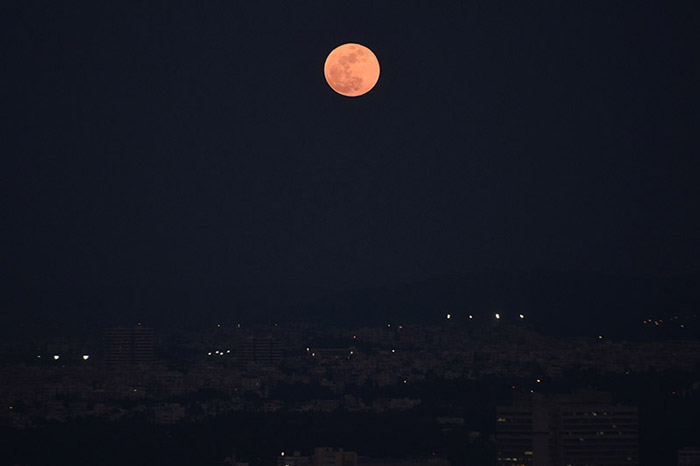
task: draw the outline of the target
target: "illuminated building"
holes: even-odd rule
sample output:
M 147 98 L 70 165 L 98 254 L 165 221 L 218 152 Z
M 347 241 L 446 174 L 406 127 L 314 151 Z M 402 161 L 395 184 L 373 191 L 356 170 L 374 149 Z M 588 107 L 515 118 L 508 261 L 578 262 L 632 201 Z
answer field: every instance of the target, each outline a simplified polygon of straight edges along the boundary
M 678 466 L 700 466 L 700 447 L 686 447 L 678 450 Z
M 359 466 L 450 466 L 450 462 L 445 458 L 437 456 L 433 456 L 428 458 L 393 459 L 371 459 L 369 460 L 363 459 Z
M 282 354 L 280 345 L 278 341 L 270 337 L 257 338 L 255 337 L 250 337 L 239 342 L 236 349 L 236 356 L 240 364 L 252 364 L 273 366 L 280 363 Z
M 336 450 L 328 447 L 315 447 L 314 453 L 311 457 L 305 456 L 301 456 L 300 452 L 296 451 L 291 454 L 283 452 L 278 456 L 277 463 L 278 466 L 357 466 L 358 458 L 356 452 L 345 451 L 341 448 Z
M 299 451 L 294 451 L 292 454 L 283 452 L 278 456 L 277 463 L 278 466 L 311 466 L 312 461 L 312 457 L 306 456 L 302 456 Z
M 597 392 L 582 392 L 569 395 L 542 396 L 538 393 L 515 401 L 513 406 L 497 406 L 497 445 L 499 465 L 566 466 L 617 466 L 638 464 L 638 411 L 636 407 L 613 405 L 609 394 Z
M 314 449 L 313 462 L 313 466 L 357 466 L 357 453 L 349 451 L 345 451 L 341 448 L 337 450 L 326 447 L 317 447 Z
M 105 360 L 109 365 L 118 366 L 147 365 L 154 363 L 154 334 L 153 329 L 144 327 L 140 326 L 128 328 L 110 328 L 105 331 L 103 341 L 104 346 Z

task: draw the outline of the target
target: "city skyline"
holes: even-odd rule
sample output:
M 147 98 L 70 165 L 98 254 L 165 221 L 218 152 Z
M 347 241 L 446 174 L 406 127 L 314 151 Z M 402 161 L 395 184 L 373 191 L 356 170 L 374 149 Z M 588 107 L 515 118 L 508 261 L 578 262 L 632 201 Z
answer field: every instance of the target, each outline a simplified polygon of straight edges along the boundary
M 0 459 L 7 464 L 321 466 L 692 466 L 700 459 L 700 182 L 700 2 L 583 2 L 426 1 L 294 2 L 65 2 L 6 0 L 0 2 L 0 434 Z

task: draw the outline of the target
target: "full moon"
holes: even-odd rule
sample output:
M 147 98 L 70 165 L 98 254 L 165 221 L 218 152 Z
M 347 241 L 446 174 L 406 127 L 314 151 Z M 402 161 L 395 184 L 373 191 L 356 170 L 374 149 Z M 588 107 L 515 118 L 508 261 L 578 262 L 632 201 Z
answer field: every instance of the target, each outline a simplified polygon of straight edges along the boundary
M 370 49 L 362 45 L 354 43 L 346 43 L 332 50 L 325 61 L 324 70 L 325 79 L 329 85 L 335 92 L 348 97 L 360 96 L 370 91 L 376 84 L 379 78 L 380 69 L 378 60 Z

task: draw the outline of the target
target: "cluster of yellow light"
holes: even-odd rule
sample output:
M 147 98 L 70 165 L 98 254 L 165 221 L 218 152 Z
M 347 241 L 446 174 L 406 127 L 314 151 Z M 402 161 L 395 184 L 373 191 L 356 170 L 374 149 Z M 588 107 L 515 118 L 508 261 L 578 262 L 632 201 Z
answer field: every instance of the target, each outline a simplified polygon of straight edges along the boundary
M 86 361 L 91 357 L 87 354 L 83 354 L 81 358 Z M 60 360 L 61 356 L 58 354 L 54 354 L 53 356 L 53 360 Z M 39 354 L 35 357 L 37 357 L 37 359 L 41 359 L 41 355 Z
M 495 319 L 501 319 L 501 314 L 499 313 L 495 313 L 494 315 Z M 446 319 L 450 320 L 453 316 L 454 317 L 451 313 L 447 313 L 446 315 Z M 520 313 L 521 314 L 518 314 L 519 319 L 524 320 L 526 316 L 524 314 Z M 466 317 L 470 320 L 474 320 L 474 316 L 470 314 Z M 398 327 L 402 329 L 402 326 Z
M 524 466 L 524 463 L 521 462 L 524 461 L 520 458 L 514 457 L 499 457 L 498 460 L 500 461 L 507 462 L 511 462 L 514 464 L 511 466 Z
M 654 319 L 650 318 L 648 319 L 643 321 L 644 326 L 645 325 L 653 325 L 657 327 L 664 323 L 664 319 Z M 667 321 L 668 324 L 668 321 L 677 321 L 679 320 L 679 316 L 677 315 L 672 317 Z M 681 323 L 679 327 L 684 328 L 684 324 Z

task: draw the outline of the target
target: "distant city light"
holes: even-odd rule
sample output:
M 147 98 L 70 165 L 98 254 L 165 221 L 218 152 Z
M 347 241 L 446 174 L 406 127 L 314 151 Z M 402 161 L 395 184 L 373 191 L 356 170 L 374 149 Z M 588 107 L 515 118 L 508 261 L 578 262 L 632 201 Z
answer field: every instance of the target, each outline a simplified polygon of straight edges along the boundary
M 38 356 L 36 357 L 40 359 L 41 357 L 41 355 L 36 355 Z
M 389 323 L 388 322 L 387 327 L 391 327 L 391 324 Z
M 602 339 L 603 338 L 601 334 L 600 336 L 599 334 L 598 339 Z
M 225 352 L 228 354 L 232 353 L 231 352 L 231 350 L 229 349 Z
M 496 319 L 500 319 L 501 317 L 499 313 L 496 313 L 495 316 Z
M 395 349 L 392 349 L 391 352 L 394 353 L 395 353 Z
M 541 383 L 541 379 L 536 379 L 537 384 L 538 383 Z
M 86 354 L 85 353 L 82 357 L 83 360 L 88 360 L 90 356 Z
M 451 319 L 451 314 L 448 313 L 446 316 L 446 317 L 448 320 Z
M 283 450 L 280 454 L 280 456 L 285 456 L 285 452 Z
M 208 355 L 211 356 L 212 354 L 212 352 L 208 352 Z
M 221 324 L 217 324 L 217 328 L 220 328 L 221 326 Z
M 473 319 L 473 316 L 471 315 L 468 316 L 469 319 Z
M 525 318 L 524 314 L 519 314 L 520 319 L 524 319 Z
M 57 354 L 53 356 L 54 361 L 55 360 L 59 360 L 60 359 L 60 355 L 57 355 Z

